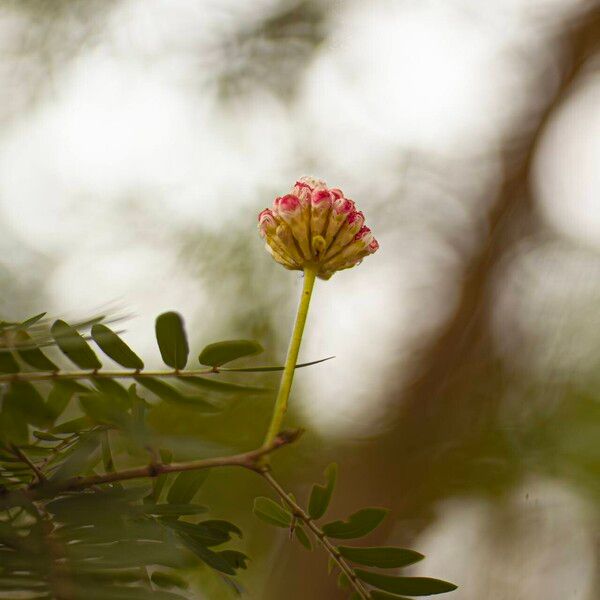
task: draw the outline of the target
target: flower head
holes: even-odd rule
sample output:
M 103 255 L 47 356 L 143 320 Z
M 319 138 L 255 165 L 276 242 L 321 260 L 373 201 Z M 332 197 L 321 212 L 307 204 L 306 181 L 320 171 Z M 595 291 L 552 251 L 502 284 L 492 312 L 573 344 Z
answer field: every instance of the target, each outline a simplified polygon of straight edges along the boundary
M 272 208 L 263 210 L 259 215 L 259 231 L 266 243 L 266 248 L 276 261 L 289 269 L 302 270 L 308 266 L 315 268 L 320 279 L 328 279 L 337 271 L 353 267 L 361 262 L 364 257 L 377 251 L 380 246 L 365 223 L 364 213 L 357 211 L 353 201 L 345 197 L 341 190 L 327 187 L 324 181 L 310 177 L 302 177 L 294 186 L 289 194 L 276 198 Z

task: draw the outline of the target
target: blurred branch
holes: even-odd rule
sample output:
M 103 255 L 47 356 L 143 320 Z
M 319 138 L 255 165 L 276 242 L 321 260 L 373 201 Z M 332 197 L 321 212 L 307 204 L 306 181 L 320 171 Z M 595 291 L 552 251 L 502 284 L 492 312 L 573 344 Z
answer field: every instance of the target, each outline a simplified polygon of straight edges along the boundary
M 497 408 L 511 377 L 497 357 L 490 327 L 490 315 L 494 308 L 494 298 L 491 292 L 497 266 L 524 237 L 531 234 L 537 226 L 534 203 L 529 183 L 536 151 L 547 125 L 561 106 L 575 91 L 593 57 L 600 49 L 600 8 L 596 3 L 592 9 L 566 25 L 553 41 L 548 42 L 549 51 L 559 52 L 563 66 L 561 80 L 551 92 L 541 84 L 539 94 L 546 99 L 531 126 L 532 113 L 525 114 L 513 129 L 513 138 L 506 143 L 504 153 L 504 179 L 495 203 L 488 214 L 488 234 L 467 264 L 457 307 L 444 328 L 422 356 L 420 374 L 410 387 L 402 392 L 401 415 L 382 448 L 375 450 L 374 461 L 383 461 L 395 474 L 392 492 L 408 514 L 427 515 L 432 503 L 441 493 L 447 494 L 467 481 L 506 487 L 519 475 L 523 460 L 513 460 L 515 449 L 498 428 Z M 491 472 L 484 459 L 492 459 L 496 469 Z
M 75 477 L 56 483 L 50 482 L 39 482 L 31 485 L 26 493 L 29 500 L 35 500 L 45 497 L 49 491 L 53 496 L 63 492 L 79 490 L 104 484 L 144 478 L 153 478 L 163 474 L 200 470 L 221 467 L 239 467 L 262 473 L 264 467 L 259 465 L 260 458 L 296 441 L 301 436 L 302 430 L 281 431 L 271 444 L 259 448 L 251 451 L 230 456 L 204 459 L 179 463 L 152 463 L 146 466 L 117 471 L 112 471 L 104 474 L 85 477 Z

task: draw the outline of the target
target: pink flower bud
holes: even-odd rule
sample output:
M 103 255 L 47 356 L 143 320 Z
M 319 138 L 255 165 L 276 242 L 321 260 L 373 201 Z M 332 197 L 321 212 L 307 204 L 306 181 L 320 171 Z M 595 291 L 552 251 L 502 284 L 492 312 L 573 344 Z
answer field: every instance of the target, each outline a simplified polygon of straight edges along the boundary
M 264 209 L 259 215 L 258 219 L 259 223 L 258 227 L 262 238 L 275 233 L 277 226 L 277 220 L 271 209 Z
M 260 213 L 258 226 L 260 234 L 266 241 L 267 249 L 276 261 L 289 269 L 303 270 L 306 266 L 317 269 L 317 275 L 323 279 L 329 279 L 336 271 L 353 267 L 361 262 L 364 257 L 377 251 L 379 246 L 369 228 L 364 225 L 365 220 L 362 212 L 356 210 L 354 202 L 346 198 L 341 190 L 328 188 L 324 181 L 309 177 L 302 177 L 294 186 L 291 193 L 276 199 L 272 209 L 265 209 Z

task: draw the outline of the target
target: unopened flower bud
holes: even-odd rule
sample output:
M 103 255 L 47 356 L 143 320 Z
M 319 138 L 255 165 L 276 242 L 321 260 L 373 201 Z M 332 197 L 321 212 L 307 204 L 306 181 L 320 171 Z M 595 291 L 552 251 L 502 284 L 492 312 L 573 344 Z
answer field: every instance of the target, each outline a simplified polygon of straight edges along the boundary
M 294 186 L 291 193 L 276 199 L 272 209 L 266 209 L 260 213 L 258 226 L 260 234 L 266 241 L 267 249 L 276 261 L 289 269 L 302 270 L 307 267 L 316 270 L 318 276 L 323 279 L 329 279 L 336 271 L 353 267 L 361 262 L 364 257 L 375 252 L 379 246 L 369 228 L 364 226 L 364 215 L 355 209 L 354 202 L 344 197 L 343 192 L 336 188 L 327 188 L 326 182 L 310 177 L 302 177 Z

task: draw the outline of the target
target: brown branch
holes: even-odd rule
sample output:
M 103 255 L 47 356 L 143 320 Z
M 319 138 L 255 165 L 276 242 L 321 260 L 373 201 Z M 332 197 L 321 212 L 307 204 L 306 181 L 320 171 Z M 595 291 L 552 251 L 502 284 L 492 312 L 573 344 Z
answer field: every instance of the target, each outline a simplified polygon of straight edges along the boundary
M 281 431 L 272 444 L 251 451 L 230 456 L 210 458 L 180 463 L 160 464 L 154 463 L 144 466 L 85 477 L 74 477 L 55 484 L 52 482 L 32 484 L 27 491 L 27 495 L 30 500 L 43 499 L 49 491 L 54 495 L 61 492 L 74 491 L 99 485 L 135 479 L 156 477 L 162 474 L 175 473 L 221 467 L 240 467 L 261 473 L 262 468 L 259 464 L 260 458 L 296 441 L 301 434 L 301 430 Z
M 16 457 L 27 465 L 33 472 L 35 476 L 38 483 L 43 483 L 46 479 L 44 473 L 40 469 L 20 448 L 13 444 L 10 446 L 11 450 Z
M 340 553 L 336 547 L 332 544 L 323 531 L 305 511 L 302 507 L 291 498 L 274 478 L 267 467 L 259 472 L 262 476 L 277 493 L 280 497 L 291 509 L 295 518 L 300 520 L 307 526 L 324 549 L 330 556 L 344 574 L 359 597 L 364 600 L 369 600 L 370 594 L 363 584 L 358 578 L 350 565 Z

